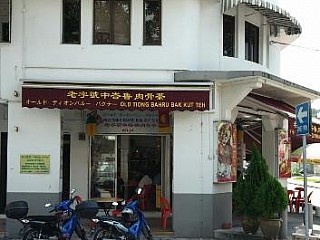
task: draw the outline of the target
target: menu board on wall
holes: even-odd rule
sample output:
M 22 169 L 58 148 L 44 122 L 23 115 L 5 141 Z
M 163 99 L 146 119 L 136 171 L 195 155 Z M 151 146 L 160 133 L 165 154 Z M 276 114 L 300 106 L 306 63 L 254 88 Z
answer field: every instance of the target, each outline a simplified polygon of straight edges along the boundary
M 49 174 L 50 172 L 50 155 L 32 154 L 23 154 L 25 155 L 20 155 L 20 173 L 23 174 Z
M 232 182 L 236 181 L 237 177 L 237 131 L 235 125 L 227 122 L 218 122 L 216 123 L 218 138 L 218 147 L 217 152 L 218 158 L 216 170 L 214 176 L 216 182 Z

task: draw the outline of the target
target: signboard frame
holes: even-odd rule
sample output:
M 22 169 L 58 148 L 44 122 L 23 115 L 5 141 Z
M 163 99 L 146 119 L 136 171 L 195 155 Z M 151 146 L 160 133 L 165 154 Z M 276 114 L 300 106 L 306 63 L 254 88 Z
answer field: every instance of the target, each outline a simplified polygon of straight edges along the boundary
M 296 105 L 295 111 L 296 117 L 296 133 L 301 136 L 308 135 L 311 133 L 311 106 L 310 102 L 306 102 Z

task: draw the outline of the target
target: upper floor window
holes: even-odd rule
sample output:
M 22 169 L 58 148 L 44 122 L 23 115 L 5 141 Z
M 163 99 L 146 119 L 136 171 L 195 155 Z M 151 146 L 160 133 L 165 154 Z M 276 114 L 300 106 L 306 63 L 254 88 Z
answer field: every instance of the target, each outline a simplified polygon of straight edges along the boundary
M 11 29 L 11 0 L 0 0 L 0 43 L 10 42 L 11 38 L 10 40 L 11 33 L 10 35 Z
M 161 0 L 144 0 L 144 37 L 143 42 L 144 40 L 144 45 L 161 45 Z
M 235 16 L 223 15 L 223 55 L 225 56 L 234 57 L 235 55 Z
M 254 62 L 259 63 L 259 27 L 256 26 L 248 22 L 245 22 L 245 60 L 251 61 Z
M 63 0 L 63 26 L 62 43 L 71 44 L 80 44 L 80 39 L 81 33 L 80 35 L 81 23 L 81 1 L 79 0 Z
M 113 44 L 130 45 L 130 13 L 131 11 L 130 0 L 94 0 L 94 29 L 93 44 Z

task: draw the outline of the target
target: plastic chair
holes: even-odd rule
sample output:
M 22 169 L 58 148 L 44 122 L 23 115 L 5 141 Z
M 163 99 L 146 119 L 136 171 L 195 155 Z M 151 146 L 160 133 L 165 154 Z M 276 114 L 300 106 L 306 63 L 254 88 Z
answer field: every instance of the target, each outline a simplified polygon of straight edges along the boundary
M 305 204 L 305 199 L 302 197 L 298 198 L 293 201 L 294 206 L 295 204 L 296 211 L 298 214 L 301 206 L 303 212 Z M 312 190 L 307 196 L 307 199 L 308 203 L 311 203 L 311 196 L 313 192 Z
M 170 215 L 172 212 L 172 210 L 169 202 L 168 199 L 164 198 L 165 197 L 160 197 L 160 202 L 161 208 L 160 206 L 161 212 L 161 227 L 164 229 L 168 228 L 167 227 L 167 220 Z
M 297 198 L 302 198 L 302 195 L 304 191 L 304 187 L 295 187 L 295 190 L 299 191 L 298 192 Z

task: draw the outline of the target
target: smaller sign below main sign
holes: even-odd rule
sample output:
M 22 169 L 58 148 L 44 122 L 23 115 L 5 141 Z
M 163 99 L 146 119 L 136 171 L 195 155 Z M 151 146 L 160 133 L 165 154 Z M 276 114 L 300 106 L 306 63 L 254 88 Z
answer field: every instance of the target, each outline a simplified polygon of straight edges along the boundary
M 298 104 L 295 109 L 296 117 L 296 129 L 297 135 L 305 135 L 310 134 L 311 122 L 311 107 L 310 102 L 303 102 L 305 103 Z
M 158 111 L 120 111 L 115 110 L 113 111 L 98 111 L 97 114 L 100 120 L 98 123 L 97 133 L 159 133 L 159 128 Z

